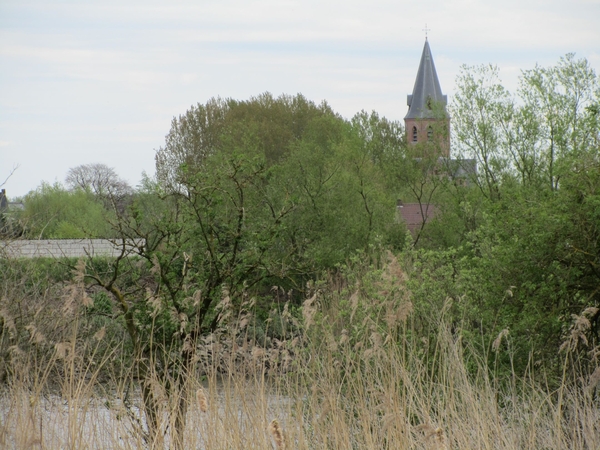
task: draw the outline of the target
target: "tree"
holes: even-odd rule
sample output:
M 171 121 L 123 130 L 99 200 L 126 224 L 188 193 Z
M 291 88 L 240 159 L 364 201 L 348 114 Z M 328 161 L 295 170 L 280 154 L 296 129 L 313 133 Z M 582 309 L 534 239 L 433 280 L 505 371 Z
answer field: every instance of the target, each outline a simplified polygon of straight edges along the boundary
M 25 208 L 17 216 L 25 235 L 32 239 L 98 238 L 112 237 L 112 232 L 107 219 L 110 214 L 101 203 L 97 202 L 92 194 L 82 190 L 76 191 L 68 191 L 59 182 L 52 185 L 43 182 L 40 187 L 26 195 L 24 199 Z
M 555 66 L 547 68 L 538 67 L 522 72 L 517 96 L 513 97 L 501 84 L 497 67 L 491 66 L 469 67 L 463 66 L 457 80 L 457 92 L 452 107 L 453 126 L 456 147 L 460 155 L 477 158 L 480 175 L 474 180 L 487 198 L 494 200 L 501 196 L 501 183 L 516 177 L 518 183 L 536 188 L 557 190 L 561 175 L 571 170 L 571 164 L 584 153 L 598 144 L 598 121 L 597 106 L 600 101 L 600 90 L 596 75 L 585 59 L 576 60 L 573 54 L 568 54 Z
M 80 165 L 69 169 L 65 181 L 67 185 L 70 189 L 81 189 L 87 192 L 90 192 L 100 198 L 120 198 L 132 193 L 133 190 L 126 181 L 119 177 L 113 168 L 107 166 L 101 163 L 93 163 Z
M 560 59 L 558 65 L 547 68 L 537 67 L 523 72 L 519 91 L 520 97 L 525 104 L 524 108 L 535 112 L 539 122 L 538 143 L 543 154 L 545 177 L 550 190 L 557 190 L 562 174 L 571 170 L 571 165 L 574 161 L 569 156 L 580 157 L 597 143 L 598 129 L 597 114 L 592 113 L 600 101 L 600 88 L 596 75 L 586 59 L 576 60 L 574 54 L 570 53 Z
M 453 119 L 453 127 L 458 153 L 462 158 L 471 157 L 476 159 L 479 173 L 473 180 L 486 197 L 492 199 L 498 198 L 500 194 L 499 186 L 503 175 L 507 168 L 507 160 L 504 156 L 505 146 L 503 140 L 503 126 L 507 118 L 507 113 L 512 107 L 510 95 L 500 83 L 498 76 L 498 68 L 493 66 L 485 66 L 475 67 L 462 66 L 461 71 L 457 79 L 457 91 L 451 109 L 451 115 Z
M 364 147 L 363 151 L 370 156 L 373 163 L 383 165 L 395 160 L 403 154 L 406 149 L 404 131 L 402 124 L 396 121 L 389 121 L 384 117 L 380 117 L 378 113 L 373 110 L 370 114 L 362 110 L 354 116 L 351 121 L 352 126 L 357 132 Z
M 200 170 L 206 158 L 216 153 L 220 145 L 221 131 L 224 126 L 225 116 L 229 108 L 228 103 L 220 98 L 213 98 L 203 105 L 192 106 L 185 114 L 172 120 L 170 130 L 165 139 L 165 146 L 158 149 L 155 154 L 157 177 L 166 189 L 177 190 L 181 188 L 181 170 L 185 167 L 191 170 Z
M 456 248 L 462 258 L 453 260 L 455 287 L 459 285 L 469 300 L 466 314 L 477 328 L 492 337 L 508 326 L 519 351 L 512 363 L 524 368 L 530 361 L 530 344 L 534 347 L 536 358 L 556 362 L 557 351 L 574 314 L 578 314 L 588 306 L 597 305 L 600 299 L 597 287 L 600 277 L 597 264 L 600 233 L 597 224 L 597 177 L 600 155 L 597 136 L 599 132 L 597 106 L 600 102 L 600 91 L 596 75 L 587 62 L 567 54 L 556 66 L 523 71 L 518 96 L 512 97 L 499 83 L 497 70 L 492 67 L 464 68 L 458 79 L 458 92 L 453 107 L 455 143 L 461 153 L 478 159 L 479 176 L 474 180 L 479 199 L 468 186 L 456 190 L 456 212 L 466 224 L 476 207 L 475 226 L 471 226 Z M 588 336 L 590 344 L 597 338 L 598 317 L 590 317 L 592 335 Z
M 314 127 L 319 118 L 336 116 L 328 105 L 324 103 L 318 106 L 299 95 L 293 97 L 283 95 L 276 99 L 269 93 L 265 93 L 246 101 L 216 98 L 210 99 L 205 105 L 199 104 L 191 107 L 185 114 L 173 119 L 170 130 L 165 139 L 165 146 L 158 149 L 155 155 L 157 176 L 164 188 L 175 191 L 183 189 L 186 175 L 201 170 L 207 158 L 227 148 L 254 145 L 262 152 L 268 165 L 275 163 L 287 154 L 291 144 L 312 133 L 313 137 L 323 139 L 336 138 L 327 135 L 325 130 L 321 133 Z
M 240 312 L 248 295 L 267 297 L 273 285 L 302 291 L 311 277 L 342 262 L 357 250 L 367 250 L 384 236 L 393 220 L 393 201 L 386 194 L 378 172 L 355 130 L 325 104 L 318 106 L 301 96 L 273 98 L 269 93 L 246 101 L 210 100 L 207 104 L 194 106 L 185 114 L 174 120 L 164 145 L 156 153 L 157 179 L 147 181 L 124 214 L 117 211 L 118 219 L 113 223 L 123 248 L 121 256 L 100 271 L 88 261 L 87 278 L 111 294 L 119 317 L 123 318 L 131 343 L 134 368 L 141 380 L 149 443 L 156 439 L 160 406 L 152 387 L 158 383 L 178 403 L 171 435 L 176 447 L 181 448 L 187 401 L 186 381 L 195 370 L 196 350 L 200 338 L 226 325 L 229 308 Z

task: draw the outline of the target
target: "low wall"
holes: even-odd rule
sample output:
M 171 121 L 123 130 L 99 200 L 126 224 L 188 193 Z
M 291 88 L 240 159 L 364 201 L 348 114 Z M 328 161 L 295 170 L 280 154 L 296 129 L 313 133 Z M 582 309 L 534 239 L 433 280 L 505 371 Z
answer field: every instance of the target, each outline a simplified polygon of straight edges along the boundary
M 75 258 L 89 256 L 100 256 L 115 257 L 121 254 L 121 241 L 104 239 L 62 239 L 60 240 L 22 240 L 4 241 L 0 242 L 0 257 L 15 258 L 33 258 L 40 257 L 59 258 L 64 257 Z M 131 251 L 145 242 L 141 239 L 139 240 L 131 240 L 126 243 L 127 250 L 130 252 L 132 257 L 136 253 Z

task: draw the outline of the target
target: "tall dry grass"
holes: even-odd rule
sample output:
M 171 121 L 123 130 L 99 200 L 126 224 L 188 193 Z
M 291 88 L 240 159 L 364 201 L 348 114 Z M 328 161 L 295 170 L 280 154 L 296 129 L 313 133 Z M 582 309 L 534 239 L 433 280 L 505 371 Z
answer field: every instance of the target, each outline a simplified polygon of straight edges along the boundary
M 478 355 L 447 322 L 444 308 L 428 322 L 425 334 L 423 323 L 415 319 L 410 294 L 404 287 L 405 275 L 392 257 L 381 270 L 351 281 L 331 282 L 314 289 L 304 304 L 301 321 L 284 306 L 276 317 L 280 329 L 294 330 L 279 337 L 257 343 L 248 312 L 218 333 L 204 338 L 199 344 L 195 371 L 189 374 L 183 400 L 188 403 L 184 448 L 213 449 L 600 449 L 600 405 L 595 391 L 594 376 L 570 383 L 565 377 L 558 389 L 544 387 L 543 378 L 510 376 L 508 380 L 497 379 L 488 367 L 484 355 Z M 168 448 L 173 411 L 183 398 L 161 397 L 159 420 L 160 432 L 152 443 L 145 440 L 145 425 L 138 382 L 128 371 L 116 372 L 112 359 L 119 357 L 119 347 L 103 348 L 101 335 L 84 342 L 77 339 L 78 327 L 72 326 L 72 338 L 56 348 L 53 357 L 37 365 L 33 356 L 22 355 L 22 360 L 11 369 L 10 381 L 0 397 L 0 447 L 20 449 Z M 493 348 L 500 353 L 502 339 L 508 338 L 505 332 Z M 565 362 L 574 358 L 574 352 L 565 354 Z M 153 389 L 163 389 L 158 379 Z

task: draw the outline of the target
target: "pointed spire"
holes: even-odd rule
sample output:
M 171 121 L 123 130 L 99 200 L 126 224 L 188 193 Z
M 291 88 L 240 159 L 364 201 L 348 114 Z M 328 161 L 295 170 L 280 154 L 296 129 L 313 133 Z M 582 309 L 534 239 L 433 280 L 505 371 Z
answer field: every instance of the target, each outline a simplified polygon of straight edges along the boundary
M 447 96 L 443 94 L 440 86 L 432 56 L 428 40 L 426 39 L 412 95 L 408 95 L 407 101 L 409 109 L 405 119 L 424 118 L 431 118 L 435 116 L 432 107 L 435 103 L 445 106 L 447 103 Z

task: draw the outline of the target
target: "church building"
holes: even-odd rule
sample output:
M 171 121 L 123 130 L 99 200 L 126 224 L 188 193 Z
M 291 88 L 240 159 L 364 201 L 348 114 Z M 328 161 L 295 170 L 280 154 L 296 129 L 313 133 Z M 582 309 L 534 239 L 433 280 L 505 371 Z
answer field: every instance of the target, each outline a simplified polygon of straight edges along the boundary
M 428 40 L 426 38 L 412 94 L 407 96 L 408 112 L 404 119 L 408 145 L 423 144 L 427 142 L 431 143 L 437 148 L 438 156 L 448 158 L 450 154 L 450 135 L 449 130 L 450 120 L 446 111 L 447 97 L 442 92 Z
M 412 94 L 407 96 L 408 111 L 404 119 L 407 144 L 409 152 L 415 160 L 430 164 L 433 160 L 433 170 L 429 172 L 432 177 L 446 177 L 456 183 L 468 184 L 468 177 L 476 173 L 476 162 L 472 159 L 450 159 L 450 117 L 446 110 L 447 102 L 447 96 L 443 94 L 437 74 L 429 43 L 426 38 Z M 435 218 L 439 211 L 436 205 L 427 203 L 405 203 L 398 199 L 397 206 L 398 217 L 405 223 L 407 228 L 416 239 L 427 223 Z

